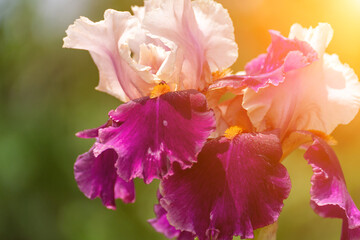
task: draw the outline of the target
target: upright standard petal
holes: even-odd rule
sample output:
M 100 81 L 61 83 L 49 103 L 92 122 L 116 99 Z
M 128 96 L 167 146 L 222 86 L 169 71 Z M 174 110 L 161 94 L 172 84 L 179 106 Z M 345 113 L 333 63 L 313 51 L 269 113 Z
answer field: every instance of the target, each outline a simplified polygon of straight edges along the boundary
M 353 201 L 347 189 L 343 173 L 338 160 L 334 152 L 326 142 L 320 138 L 313 136 L 314 142 L 307 150 L 304 156 L 313 169 L 314 174 L 311 179 L 312 186 L 310 191 L 311 197 L 311 205 L 316 213 L 323 217 L 339 218 L 343 219 L 342 240 L 356 240 L 360 239 L 360 212 Z
M 229 67 L 237 59 L 237 46 L 234 40 L 234 31 L 231 20 L 226 10 L 219 4 L 212 1 L 196 1 L 192 2 L 188 0 L 161 0 L 159 1 L 147 1 L 148 5 L 154 4 L 154 6 L 146 6 L 147 11 L 143 21 L 143 25 L 150 33 L 167 39 L 175 43 L 183 56 L 182 73 L 183 77 L 178 89 L 195 89 L 202 90 L 212 81 L 211 72 Z
M 243 106 L 247 110 L 250 119 L 258 131 L 280 128 L 282 131 L 282 137 L 296 130 L 315 130 L 330 134 L 338 124 L 348 124 L 355 116 L 359 109 L 360 105 L 360 85 L 357 77 L 352 69 L 346 65 L 341 64 L 335 55 L 322 54 L 322 49 L 320 45 L 325 49 L 329 41 L 330 32 L 321 32 L 330 30 L 320 25 L 314 30 L 310 29 L 308 35 L 299 39 L 309 40 L 309 44 L 315 48 L 318 52 L 319 60 L 315 61 L 304 67 L 298 68 L 290 68 L 291 70 L 286 73 L 285 78 L 278 86 L 271 85 L 261 89 L 257 92 L 252 89 L 247 89 L 244 94 Z M 254 72 L 257 64 L 250 63 L 252 72 Z M 290 36 L 294 36 L 295 40 L 288 41 L 295 41 L 298 35 L 290 33 Z
M 103 152 L 99 156 L 94 156 L 93 149 L 92 147 L 89 151 L 79 156 L 74 165 L 74 171 L 75 179 L 78 184 L 79 188 L 88 198 L 93 199 L 97 197 L 101 198 L 103 203 L 108 209 L 116 209 L 115 199 L 121 199 L 126 203 L 131 203 L 135 201 L 135 193 L 133 181 L 127 182 L 119 177 L 116 172 L 115 163 L 117 156 L 116 152 L 110 149 Z
M 176 168 L 174 175 L 162 181 L 160 189 L 163 198 L 160 202 L 167 212 L 167 217 L 171 225 L 180 230 L 194 233 L 200 240 L 209 239 L 231 240 L 235 235 L 244 238 L 254 238 L 253 230 L 276 222 L 283 205 L 283 200 L 287 198 L 290 191 L 290 179 L 284 166 L 279 163 L 282 153 L 281 146 L 277 134 L 269 132 L 270 133 L 245 133 L 228 138 L 222 137 L 207 142 L 198 157 L 198 162 L 192 168 L 184 170 Z
M 104 15 L 104 20 L 99 22 L 94 23 L 87 18 L 82 17 L 74 22 L 66 31 L 67 35 L 64 39 L 64 47 L 88 50 L 99 70 L 100 80 L 97 89 L 105 92 L 118 98 L 122 101 L 126 101 L 147 95 L 153 85 L 149 83 L 152 79 L 152 75 L 146 67 L 138 65 L 130 59 L 131 52 L 129 47 L 127 41 L 134 34 L 134 30 L 139 28 L 139 22 L 137 18 L 132 16 L 127 12 L 120 12 L 113 10 L 107 10 Z
M 212 72 L 225 69 L 233 64 L 236 60 L 238 56 L 238 48 L 235 40 L 233 24 L 228 12 L 222 5 L 212 0 L 196 0 L 192 1 L 192 5 L 198 27 L 204 37 L 202 43 L 204 47 L 206 59 Z
M 333 36 L 333 30 L 330 25 L 331 24 L 325 23 L 319 23 L 317 27 L 313 28 L 312 27 L 308 28 L 304 28 L 299 24 L 294 24 L 292 25 L 290 30 L 289 37 L 291 39 L 297 39 L 303 41 L 305 41 L 311 45 L 314 50 L 318 53 L 320 58 L 323 54 L 324 54 L 326 49 L 330 42 Z
M 146 183 L 150 183 L 155 178 L 163 178 L 173 173 L 173 163 L 176 162 L 180 164 L 182 168 L 188 168 L 196 161 L 196 157 L 209 135 L 215 129 L 215 121 L 213 112 L 207 108 L 205 96 L 194 90 L 186 90 L 188 91 L 170 92 L 166 93 L 154 98 L 145 97 L 120 105 L 116 110 L 109 113 L 111 120 L 119 124 L 119 126 L 112 126 L 99 130 L 99 142 L 97 143 L 94 151 L 96 156 L 108 149 L 114 149 L 118 154 L 118 159 L 116 165 L 119 176 L 126 180 L 130 180 L 136 177 L 143 178 Z

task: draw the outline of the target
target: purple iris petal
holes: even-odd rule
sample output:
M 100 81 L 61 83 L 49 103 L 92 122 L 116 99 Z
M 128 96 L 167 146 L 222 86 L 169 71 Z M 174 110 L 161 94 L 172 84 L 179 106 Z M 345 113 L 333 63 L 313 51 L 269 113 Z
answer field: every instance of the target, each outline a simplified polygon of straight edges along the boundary
M 184 231 L 182 232 L 181 232 L 177 238 L 177 240 L 194 240 L 194 238 L 195 238 L 193 234 L 189 232 Z
M 104 128 L 99 130 L 99 142 L 95 146 L 94 152 L 96 156 L 107 149 L 114 149 L 119 155 L 116 165 L 120 177 L 126 180 L 130 180 L 136 177 L 143 178 L 146 183 L 150 183 L 155 178 L 163 178 L 173 173 L 172 166 L 174 162 L 178 162 L 183 169 L 190 167 L 196 160 L 196 158 L 206 140 L 215 127 L 215 120 L 213 112 L 208 109 L 205 96 L 194 90 L 185 90 L 187 91 L 171 92 L 167 93 L 155 98 L 146 97 L 137 99 L 121 105 L 116 110 L 109 113 L 111 119 L 120 125 Z
M 148 220 L 148 221 L 156 231 L 163 234 L 168 238 L 172 238 L 177 237 L 178 240 L 185 240 L 190 239 L 188 240 L 193 240 L 194 238 L 193 234 L 189 232 L 182 232 L 179 230 L 175 229 L 168 221 L 166 216 L 167 212 L 166 211 L 160 204 L 156 204 L 154 207 L 154 211 L 156 215 L 156 217 L 157 218 Z M 163 198 L 159 192 L 158 192 L 157 196 L 159 201 Z
M 76 133 L 76 136 L 80 138 L 94 138 L 98 137 L 98 134 L 99 130 L 107 127 L 112 125 L 112 121 L 110 120 L 107 121 L 107 122 L 99 127 L 92 129 L 87 129 L 83 131 Z
M 279 32 L 271 30 L 270 33 L 272 40 L 272 42 L 267 50 L 267 54 L 262 54 L 248 63 L 245 67 L 246 75 L 234 75 L 228 76 L 214 83 L 210 88 L 221 88 L 225 87 L 238 88 L 243 88 L 247 87 L 251 88 L 257 92 L 260 88 L 264 88 L 271 84 L 276 86 L 283 82 L 287 72 L 307 66 L 318 58 L 316 52 L 307 42 L 294 39 L 290 39 L 283 37 Z
M 338 160 L 334 152 L 328 144 L 323 140 L 313 135 L 314 143 L 309 147 L 304 156 L 311 166 L 314 173 L 311 180 L 312 186 L 310 191 L 311 197 L 311 205 L 316 213 L 323 217 L 343 218 L 342 240 L 356 240 L 360 239 L 360 213 L 353 201 L 347 189 L 343 173 Z
M 283 165 L 279 163 L 282 153 L 281 145 L 276 133 L 270 132 L 268 133 L 244 133 L 237 136 L 232 140 L 222 137 L 207 142 L 198 157 L 198 163 L 189 169 L 183 170 L 175 167 L 175 174 L 162 181 L 161 190 L 163 197 L 160 202 L 164 209 L 168 212 L 167 217 L 170 223 L 178 229 L 196 234 L 201 239 L 215 239 L 230 240 L 234 236 L 240 236 L 244 238 L 254 238 L 253 230 L 270 224 L 276 221 L 283 205 L 283 200 L 287 198 L 290 191 L 291 185 L 287 171 Z
M 154 211 L 156 215 L 156 217 L 157 218 L 148 220 L 148 221 L 156 231 L 164 234 L 167 238 L 171 238 L 178 237 L 180 233 L 180 231 L 175 229 L 175 227 L 171 226 L 168 221 L 166 217 L 166 211 L 160 204 L 156 204 L 154 207 Z
M 116 152 L 110 149 L 103 152 L 99 155 L 96 158 L 93 153 L 93 147 L 90 151 L 80 155 L 75 163 L 74 168 L 75 179 L 80 189 L 88 198 L 93 199 L 97 197 L 101 198 L 103 203 L 108 209 L 116 209 L 115 199 L 121 199 L 126 203 L 130 203 L 135 201 L 135 194 L 133 181 L 127 182 L 118 177 L 116 172 L 115 163 L 117 156 Z

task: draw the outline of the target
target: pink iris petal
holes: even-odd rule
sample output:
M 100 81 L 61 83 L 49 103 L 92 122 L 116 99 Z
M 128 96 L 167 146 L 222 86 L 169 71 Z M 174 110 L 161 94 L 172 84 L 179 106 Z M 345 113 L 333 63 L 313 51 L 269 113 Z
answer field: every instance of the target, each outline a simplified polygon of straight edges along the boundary
M 353 201 L 347 189 L 344 177 L 339 161 L 330 146 L 323 140 L 313 135 L 314 143 L 309 147 L 304 156 L 311 166 L 313 170 L 314 174 L 311 179 L 312 186 L 310 191 L 311 197 L 311 205 L 316 213 L 323 217 L 339 218 L 343 219 L 342 240 L 356 240 L 360 239 L 360 212 Z
M 244 91 L 243 106 L 247 111 L 251 121 L 258 131 L 263 131 L 267 129 L 281 129 L 281 138 L 296 130 L 316 130 L 329 134 L 340 124 L 347 124 L 353 119 L 360 107 L 360 84 L 354 71 L 347 65 L 341 63 L 336 55 L 323 54 L 332 36 L 332 30 L 329 24 L 320 24 L 314 29 L 300 29 L 299 25 L 294 25 L 291 30 L 290 35 L 292 39 L 279 38 L 279 46 L 273 47 L 276 52 L 264 55 L 247 65 L 247 71 L 261 75 L 268 70 L 272 71 L 284 61 L 282 68 L 285 72 L 284 78 L 278 79 L 270 79 L 271 84 L 265 85 L 259 84 L 260 88 L 249 87 Z M 301 43 L 301 48 L 295 52 L 287 42 Z M 300 49 L 308 49 L 309 44 L 317 52 L 318 60 L 314 62 L 314 54 L 310 51 L 305 51 Z M 286 50 L 289 54 L 284 58 Z M 280 49 L 283 44 L 285 49 Z M 303 54 L 302 58 L 299 53 Z
M 289 39 L 283 36 L 277 31 L 271 30 L 270 33 L 272 42 L 268 49 L 266 55 L 262 54 L 257 58 L 248 63 L 245 67 L 246 74 L 251 75 L 258 75 L 272 72 L 277 69 L 282 68 L 283 73 L 293 70 L 304 67 L 314 61 L 318 59 L 316 51 L 311 47 L 309 43 L 295 39 Z M 273 84 L 275 85 L 279 82 L 275 82 Z
M 97 197 L 101 198 L 103 203 L 108 209 L 116 209 L 115 199 L 121 199 L 126 203 L 131 203 L 135 201 L 135 194 L 133 181 L 127 182 L 118 177 L 115 166 L 115 162 L 117 158 L 116 152 L 110 149 L 103 152 L 99 155 L 96 158 L 93 153 L 93 147 L 90 151 L 83 154 L 78 157 L 75 163 L 74 168 L 75 179 L 80 189 L 88 198 L 93 199 Z
M 283 200 L 287 198 L 291 187 L 290 179 L 285 168 L 279 161 L 282 155 L 281 146 L 277 134 L 270 132 L 268 133 L 245 133 L 237 136 L 232 140 L 222 137 L 209 141 L 198 156 L 198 163 L 189 169 L 183 170 L 176 168 L 174 175 L 162 181 L 160 190 L 163 197 L 160 202 L 164 209 L 168 212 L 167 217 L 170 223 L 178 229 L 194 233 L 200 240 L 207 239 L 216 239 L 231 240 L 233 236 L 240 236 L 244 238 L 253 238 L 255 229 L 263 227 L 276 221 L 283 205 Z
M 317 59 L 317 54 L 307 42 L 294 39 L 289 39 L 281 36 L 279 32 L 271 30 L 270 33 L 272 40 L 272 42 L 267 51 L 269 53 L 259 55 L 258 57 L 251 61 L 245 66 L 246 74 L 244 75 L 234 75 L 226 77 L 213 84 L 210 88 L 221 88 L 225 87 L 240 88 L 248 87 L 257 92 L 260 89 L 272 85 L 276 86 L 284 81 L 286 72 L 305 67 Z
M 215 120 L 213 112 L 207 108 L 206 100 L 204 95 L 194 90 L 186 90 L 188 91 L 170 92 L 155 98 L 144 97 L 121 105 L 114 111 L 109 113 L 111 119 L 120 126 L 112 126 L 99 130 L 99 142 L 96 143 L 94 151 L 96 156 L 100 154 L 107 149 L 114 149 L 118 154 L 118 159 L 116 165 L 120 177 L 128 181 L 136 177 L 143 178 L 146 183 L 150 183 L 155 178 L 163 178 L 173 173 L 172 166 L 174 162 L 178 162 L 182 168 L 188 168 L 196 161 L 196 157 L 209 135 L 215 129 Z

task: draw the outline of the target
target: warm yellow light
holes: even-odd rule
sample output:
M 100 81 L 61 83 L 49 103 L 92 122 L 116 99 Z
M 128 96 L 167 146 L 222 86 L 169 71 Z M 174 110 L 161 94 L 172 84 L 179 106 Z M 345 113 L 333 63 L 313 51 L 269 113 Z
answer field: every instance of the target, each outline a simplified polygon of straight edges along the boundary
M 352 1 L 354 4 L 355 5 L 358 7 L 360 7 L 360 0 L 352 0 Z

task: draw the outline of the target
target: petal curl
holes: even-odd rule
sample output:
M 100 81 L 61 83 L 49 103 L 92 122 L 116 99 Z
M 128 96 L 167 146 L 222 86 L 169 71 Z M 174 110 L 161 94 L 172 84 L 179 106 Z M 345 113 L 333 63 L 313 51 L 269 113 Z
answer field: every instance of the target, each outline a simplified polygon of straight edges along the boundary
M 89 151 L 79 156 L 76 161 L 74 167 L 74 171 L 75 179 L 78 184 L 79 188 L 88 198 L 93 199 L 97 197 L 101 198 L 103 203 L 108 209 L 116 209 L 115 199 L 121 199 L 126 203 L 131 203 L 135 201 L 135 193 L 133 181 L 127 182 L 118 177 L 115 166 L 115 162 L 117 158 L 116 152 L 110 149 L 103 152 L 99 155 L 95 157 L 93 151 L 93 147 Z
M 332 28 L 330 24 L 326 23 L 319 23 L 317 27 L 313 28 L 312 27 L 306 28 L 303 27 L 299 24 L 294 24 L 292 25 L 290 30 L 289 37 L 291 39 L 299 39 L 299 40 L 308 42 L 311 46 L 319 55 L 319 57 L 322 57 L 333 36 L 334 33 Z
M 162 181 L 160 190 L 163 197 L 160 203 L 168 213 L 167 216 L 170 224 L 183 231 L 188 231 L 196 234 L 199 239 L 215 239 L 230 240 L 234 236 L 240 236 L 245 239 L 254 237 L 253 230 L 270 224 L 276 221 L 283 205 L 283 200 L 287 198 L 290 190 L 290 179 L 284 166 L 279 163 L 282 154 L 281 147 L 277 134 L 273 133 L 245 133 L 237 136 L 232 140 L 223 137 L 212 140 L 207 143 L 198 157 L 198 162 L 192 168 L 184 170 L 177 168 L 174 175 Z
M 193 240 L 194 238 L 193 234 L 189 232 L 183 232 L 174 228 L 168 221 L 166 216 L 167 212 L 166 211 L 160 204 L 156 204 L 154 207 L 154 211 L 156 215 L 156 217 L 157 218 L 148 220 L 148 221 L 156 231 L 163 234 L 168 238 L 172 238 L 176 237 L 177 239 L 178 240 Z M 158 191 L 157 196 L 159 202 L 162 198 L 161 194 Z
M 221 4 L 211 0 L 194 0 L 192 4 L 197 24 L 204 37 L 203 42 L 206 58 L 212 72 L 230 67 L 236 60 L 238 56 L 238 48 L 235 40 L 233 24 L 228 12 Z
M 211 88 L 227 87 L 238 88 L 236 89 L 248 87 L 257 92 L 262 88 L 264 88 L 270 85 L 277 86 L 284 81 L 287 72 L 307 66 L 317 59 L 317 54 L 307 42 L 296 39 L 289 39 L 282 36 L 279 32 L 271 30 L 270 33 L 272 42 L 268 48 L 267 54 L 262 54 L 250 62 L 245 66 L 246 74 L 244 75 L 231 75 L 224 78 L 212 85 Z
M 339 161 L 334 152 L 326 142 L 320 138 L 313 136 L 314 142 L 307 150 L 304 156 L 313 169 L 314 174 L 311 179 L 312 186 L 310 191 L 311 197 L 311 206 L 316 213 L 323 217 L 330 217 L 343 219 L 342 240 L 354 240 L 360 239 L 360 212 L 353 201 L 347 189 L 344 176 Z
M 77 133 L 76 134 L 77 137 L 82 138 L 97 138 L 99 130 L 107 127 L 113 125 L 113 122 L 110 120 L 109 119 L 106 123 L 96 128 L 92 129 L 88 129 L 81 131 Z
M 118 154 L 118 159 L 116 163 L 119 176 L 126 180 L 130 180 L 137 177 L 143 178 L 146 183 L 150 183 L 155 178 L 163 178 L 172 174 L 172 166 L 174 162 L 178 162 L 183 168 L 188 168 L 196 161 L 196 157 L 209 135 L 215 129 L 215 121 L 213 112 L 207 108 L 205 96 L 194 90 L 186 90 L 188 91 L 170 92 L 155 98 L 144 97 L 121 105 L 114 111 L 109 112 L 109 117 L 120 125 L 117 127 L 110 126 L 110 127 L 99 130 L 99 141 L 96 145 L 94 152 L 96 156 L 107 149 L 114 149 Z
M 159 204 L 156 204 L 154 207 L 154 211 L 156 215 L 156 217 L 157 218 L 148 220 L 148 221 L 156 231 L 163 234 L 168 238 L 172 238 L 177 237 L 180 235 L 180 231 L 175 229 L 175 227 L 171 226 L 166 217 L 166 212 L 164 208 Z
M 133 37 L 136 31 L 139 27 L 139 23 L 138 19 L 132 16 L 127 12 L 120 12 L 110 9 L 105 12 L 103 21 L 94 23 L 87 18 L 82 17 L 74 22 L 66 31 L 67 35 L 64 39 L 64 43 L 63 47 L 88 50 L 99 70 L 100 79 L 99 84 L 95 89 L 105 92 L 118 98 L 122 101 L 126 101 L 147 95 L 147 93 L 152 86 L 149 82 L 151 81 L 152 75 L 146 67 L 138 65 L 132 60 L 130 56 L 131 52 L 127 42 L 129 38 Z
M 234 40 L 233 28 L 230 17 L 225 9 L 219 4 L 212 1 L 196 1 L 192 2 L 188 0 L 162 0 L 160 1 L 150 1 L 150 5 L 153 2 L 157 6 L 148 7 L 150 10 L 146 12 L 143 22 L 144 27 L 152 34 L 168 39 L 176 44 L 183 56 L 182 72 L 183 76 L 180 85 L 180 89 L 204 89 L 211 80 L 211 71 L 213 71 L 230 66 L 237 58 L 237 46 Z
M 245 66 L 245 70 L 247 74 L 252 75 L 257 75 L 271 72 L 279 68 L 282 68 L 284 73 L 300 68 L 304 67 L 310 64 L 314 61 L 318 59 L 317 52 L 305 41 L 301 41 L 297 39 L 289 39 L 281 35 L 279 31 L 270 30 L 271 40 L 272 42 L 267 51 L 265 59 L 263 54 L 258 57 L 261 59 L 256 59 L 252 61 Z M 274 84 L 272 85 L 277 85 L 276 81 Z
M 252 89 L 247 89 L 244 93 L 244 98 L 243 107 L 247 110 L 250 119 L 258 131 L 280 128 L 283 136 L 295 130 L 316 130 L 329 134 L 340 124 L 347 124 L 354 118 L 360 107 L 360 84 L 357 77 L 352 69 L 347 65 L 342 64 L 335 55 L 322 54 L 318 52 L 320 59 L 305 67 L 297 69 L 287 72 L 284 81 L 277 86 L 268 86 L 261 89 L 257 92 Z M 311 38 L 310 44 L 320 49 L 313 41 L 320 44 L 328 44 L 329 38 L 329 33 L 320 34 L 321 28 L 321 24 L 316 30 L 314 35 L 309 34 L 310 37 L 304 37 L 305 40 Z

